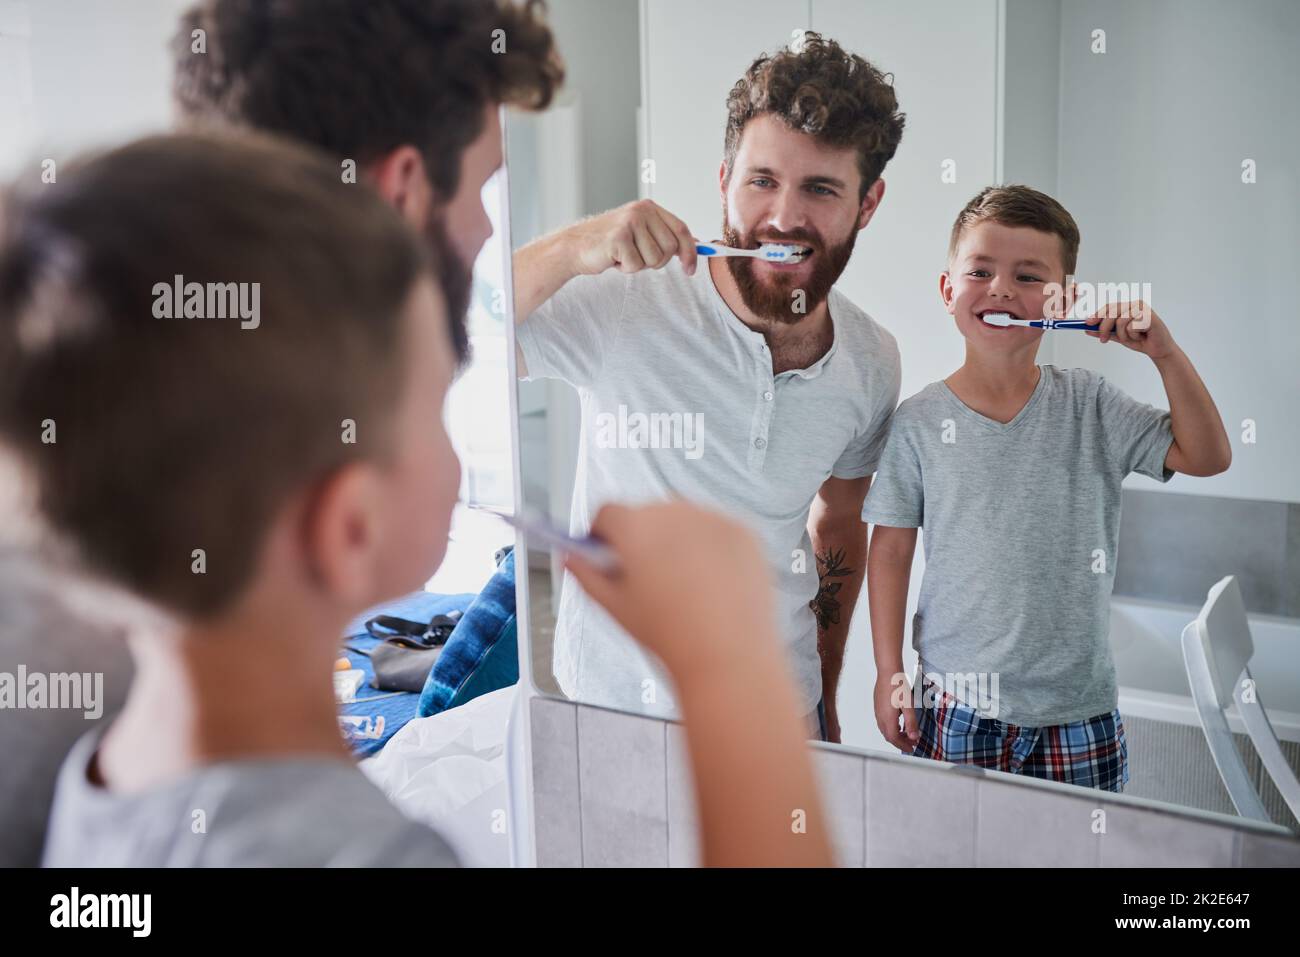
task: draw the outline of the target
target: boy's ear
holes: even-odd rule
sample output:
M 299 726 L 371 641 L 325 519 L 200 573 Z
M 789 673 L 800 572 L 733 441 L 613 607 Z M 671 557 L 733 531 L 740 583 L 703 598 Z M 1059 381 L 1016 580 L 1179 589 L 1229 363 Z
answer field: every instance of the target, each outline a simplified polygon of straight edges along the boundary
M 384 200 L 399 211 L 405 221 L 416 229 L 422 230 L 427 222 L 435 199 L 433 189 L 421 153 L 410 144 L 396 147 L 373 162 L 367 170 L 368 178 Z
M 374 466 L 363 462 L 349 462 L 323 480 L 310 500 L 303 516 L 303 547 L 315 583 L 344 605 L 363 606 L 373 602 L 378 583 L 379 555 L 383 541 L 380 484 Z
M 950 315 L 953 314 L 953 300 L 954 292 L 949 271 L 946 270 L 940 273 L 939 282 L 939 291 L 946 310 Z

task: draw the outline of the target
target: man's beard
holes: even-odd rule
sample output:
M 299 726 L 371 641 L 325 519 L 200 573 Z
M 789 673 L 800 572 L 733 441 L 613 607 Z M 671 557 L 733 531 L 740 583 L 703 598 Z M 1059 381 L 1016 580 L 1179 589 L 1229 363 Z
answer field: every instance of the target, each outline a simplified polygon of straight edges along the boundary
M 457 364 L 462 365 L 468 361 L 470 351 L 467 324 L 467 315 L 473 283 L 472 265 L 465 266 L 447 234 L 444 219 L 436 209 L 429 217 L 424 230 L 426 245 L 430 248 L 437 279 L 445 301 L 448 318 L 448 325 Z
M 756 271 L 756 260 L 751 257 L 725 257 L 725 261 L 736 283 L 745 306 L 760 318 L 788 324 L 798 323 L 822 303 L 845 268 L 853 250 L 858 232 L 856 228 L 851 230 L 846 240 L 838 246 L 826 248 L 817 236 L 805 230 L 797 230 L 787 233 L 766 231 L 763 242 L 786 243 L 809 246 L 813 249 L 811 274 L 801 279 L 792 273 L 766 269 L 767 281 L 760 280 Z M 742 235 L 729 226 L 724 208 L 722 234 L 725 244 L 736 248 L 755 249 L 763 244 L 755 240 L 752 233 Z M 801 301 L 795 298 L 796 289 L 804 293 Z

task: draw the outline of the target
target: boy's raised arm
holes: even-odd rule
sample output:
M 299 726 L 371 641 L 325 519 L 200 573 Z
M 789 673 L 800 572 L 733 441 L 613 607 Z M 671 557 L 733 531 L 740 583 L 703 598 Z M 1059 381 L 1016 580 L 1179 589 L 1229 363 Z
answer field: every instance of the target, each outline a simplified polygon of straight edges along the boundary
M 1175 347 L 1173 354 L 1153 360 L 1161 375 L 1169 402 L 1174 440 L 1165 461 L 1166 467 L 1174 471 L 1195 476 L 1207 476 L 1221 473 L 1229 467 L 1232 456 L 1230 443 L 1215 403 L 1189 358 L 1182 350 Z
M 1189 358 L 1175 342 L 1167 326 L 1150 306 L 1140 300 L 1106 305 L 1088 320 L 1097 322 L 1098 329 L 1087 334 L 1106 342 L 1114 339 L 1126 347 L 1145 354 L 1153 361 L 1162 378 L 1169 404 L 1174 440 L 1165 459 L 1165 467 L 1173 471 L 1195 476 L 1208 476 L 1224 472 L 1231 463 L 1231 445 L 1214 401 Z

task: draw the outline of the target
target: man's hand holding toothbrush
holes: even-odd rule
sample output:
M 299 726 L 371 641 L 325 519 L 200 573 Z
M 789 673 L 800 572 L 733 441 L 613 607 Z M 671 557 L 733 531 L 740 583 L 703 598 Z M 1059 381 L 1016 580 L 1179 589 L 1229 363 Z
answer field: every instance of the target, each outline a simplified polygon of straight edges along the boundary
M 537 240 L 520 249 L 514 256 L 515 321 L 521 322 L 570 280 L 581 275 L 597 275 L 611 268 L 628 273 L 662 268 L 676 256 L 688 274 L 693 274 L 697 264 L 696 241 L 683 221 L 653 201 L 638 200 L 580 221 Z
M 612 268 L 628 274 L 664 267 L 677 257 L 687 275 L 694 275 L 700 256 L 746 256 L 776 262 L 797 262 L 807 253 L 807 247 L 768 242 L 754 249 L 738 249 L 714 242 L 699 244 L 683 221 L 651 200 L 638 200 L 583 220 L 528 244 L 516 253 L 513 261 L 516 323 L 520 323 L 575 276 L 598 275 Z

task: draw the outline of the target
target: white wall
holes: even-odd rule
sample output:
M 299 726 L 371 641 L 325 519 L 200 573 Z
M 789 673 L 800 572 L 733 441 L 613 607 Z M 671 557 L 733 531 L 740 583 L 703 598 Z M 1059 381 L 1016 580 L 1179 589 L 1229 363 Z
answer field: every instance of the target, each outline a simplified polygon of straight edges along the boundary
M 1211 389 L 1235 446 L 1231 470 L 1210 479 L 1175 478 L 1167 487 L 1132 476 L 1136 488 L 1294 502 L 1300 500 L 1300 322 L 1294 298 L 1300 242 L 1300 5 L 1292 1 L 1143 0 L 1142 4 L 1093 0 L 1062 4 L 1059 197 L 1079 223 L 1082 239 L 1078 278 L 1096 281 L 1150 281 L 1154 308 L 1165 320 Z M 1167 405 L 1159 377 L 1145 356 L 1082 336 L 1058 335 L 1058 361 L 1097 369 L 1126 391 L 1152 404 Z M 1257 445 L 1240 443 L 1241 422 L 1248 417 L 1259 423 Z M 1257 162 L 1258 183 L 1242 184 L 1242 163 L 1247 157 Z M 1089 52 L 1093 29 L 1106 30 L 1107 53 Z
M 645 158 L 654 162 L 655 181 L 644 186 L 643 193 L 682 219 L 697 237 L 707 240 L 720 237 L 722 216 L 717 170 L 723 155 L 727 94 L 758 53 L 771 51 L 788 44 L 795 30 L 809 28 L 808 4 L 776 0 L 641 0 L 642 22 L 641 50 L 644 82 Z
M 45 158 L 64 159 L 86 149 L 112 144 L 151 131 L 166 129 L 171 120 L 170 78 L 171 62 L 167 46 L 181 12 L 190 0 L 6 0 L 0 3 L 0 133 L 5 147 L 0 152 L 0 178 L 14 177 L 22 168 Z

